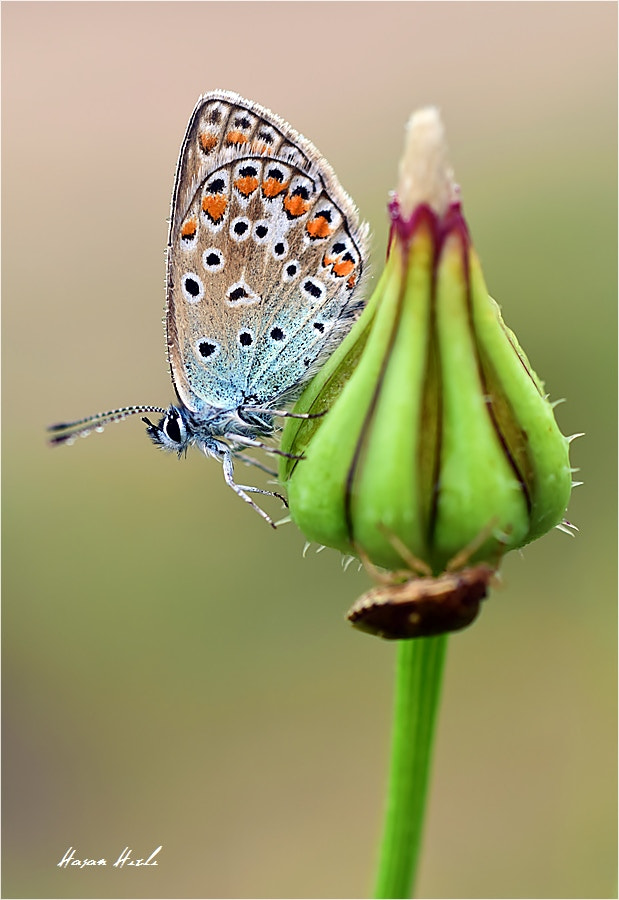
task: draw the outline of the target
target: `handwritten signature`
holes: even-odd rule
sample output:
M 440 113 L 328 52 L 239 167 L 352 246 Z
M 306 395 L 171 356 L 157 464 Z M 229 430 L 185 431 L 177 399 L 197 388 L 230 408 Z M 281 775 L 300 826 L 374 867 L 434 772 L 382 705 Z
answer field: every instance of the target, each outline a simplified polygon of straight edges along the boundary
M 158 862 L 155 858 L 163 848 L 161 844 L 146 858 L 132 858 L 133 850 L 126 846 L 112 866 L 121 869 L 125 866 L 157 866 Z M 91 858 L 87 857 L 77 858 L 75 848 L 69 847 L 62 858 L 57 864 L 58 867 L 63 868 L 73 867 L 82 869 L 82 868 L 94 866 L 108 866 L 107 858 Z

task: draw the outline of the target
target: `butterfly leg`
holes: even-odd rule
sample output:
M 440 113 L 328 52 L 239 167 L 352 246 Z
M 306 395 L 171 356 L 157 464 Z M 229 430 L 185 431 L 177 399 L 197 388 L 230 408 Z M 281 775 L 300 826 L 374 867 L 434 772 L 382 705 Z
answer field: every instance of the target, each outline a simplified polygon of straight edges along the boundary
M 284 410 L 274 410 L 259 408 L 248 407 L 243 410 L 252 414 L 264 414 L 275 417 L 301 419 L 314 419 L 323 417 L 328 411 L 327 409 L 317 413 L 296 413 Z
M 265 452 L 291 459 L 299 460 L 305 457 L 288 453 L 257 440 L 248 437 L 244 435 L 234 434 L 227 434 L 223 436 L 238 444 L 264 450 Z
M 223 466 L 223 472 L 226 483 L 231 488 L 260 515 L 275 529 L 276 526 L 272 519 L 248 496 L 248 493 L 258 493 L 276 497 L 281 500 L 287 507 L 287 503 L 284 497 L 277 493 L 264 490 L 253 486 L 239 485 L 234 481 L 232 452 L 228 449 L 219 451 L 220 458 Z
M 271 476 L 277 478 L 278 473 L 264 465 L 252 457 L 240 455 L 244 453 L 245 448 L 242 448 L 236 452 L 239 460 L 247 465 L 252 465 Z

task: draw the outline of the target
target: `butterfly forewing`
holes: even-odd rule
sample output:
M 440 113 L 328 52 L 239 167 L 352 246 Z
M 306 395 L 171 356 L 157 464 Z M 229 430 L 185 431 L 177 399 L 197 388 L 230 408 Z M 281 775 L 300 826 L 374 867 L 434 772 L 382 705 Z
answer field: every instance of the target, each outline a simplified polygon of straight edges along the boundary
M 223 90 L 204 96 L 193 113 L 181 151 L 174 190 L 168 252 L 168 290 L 167 327 L 170 368 L 180 399 L 196 413 L 205 405 L 231 410 L 244 405 L 275 406 L 277 398 L 301 384 L 319 360 L 340 341 L 360 303 L 355 290 L 362 275 L 366 236 L 359 224 L 354 205 L 316 149 L 270 111 Z

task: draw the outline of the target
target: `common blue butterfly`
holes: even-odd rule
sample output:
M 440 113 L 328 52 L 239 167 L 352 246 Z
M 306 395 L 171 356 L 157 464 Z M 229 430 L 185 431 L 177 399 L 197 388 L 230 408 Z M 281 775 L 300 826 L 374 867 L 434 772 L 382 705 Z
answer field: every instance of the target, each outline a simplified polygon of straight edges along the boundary
M 50 426 L 52 443 L 66 443 L 135 414 L 159 413 L 163 416 L 156 424 L 143 417 L 154 445 L 182 454 L 191 445 L 222 461 L 225 482 L 273 526 L 271 518 L 253 502 L 247 493 L 281 495 L 234 482 L 233 457 L 253 446 L 274 453 L 281 452 L 259 439 L 273 435 L 277 416 L 285 416 L 301 388 L 339 344 L 364 306 L 358 291 L 365 264 L 368 228 L 360 223 L 356 207 L 316 148 L 273 112 L 230 91 L 216 90 L 202 96 L 194 109 L 181 147 L 173 191 L 167 249 L 167 290 L 166 313 L 167 355 L 178 403 L 165 408 L 147 405 L 124 407 L 77 421 Z

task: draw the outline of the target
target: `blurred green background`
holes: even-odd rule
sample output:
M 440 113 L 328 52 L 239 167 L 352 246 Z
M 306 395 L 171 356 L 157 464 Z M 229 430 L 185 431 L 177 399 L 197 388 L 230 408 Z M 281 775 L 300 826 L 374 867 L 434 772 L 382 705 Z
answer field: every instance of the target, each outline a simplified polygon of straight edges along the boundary
M 135 420 L 67 449 L 46 447 L 44 425 L 120 405 L 171 401 L 162 327 L 166 220 L 178 147 L 197 96 L 216 87 L 231 88 L 272 108 L 315 141 L 374 228 L 374 274 L 380 271 L 387 236 L 385 202 L 395 183 L 405 121 L 413 109 L 431 102 L 441 107 L 466 211 L 488 284 L 553 398 L 568 398 L 556 411 L 564 433 L 587 432 L 571 451 L 585 484 L 575 492 L 568 515 L 581 529 L 575 540 L 556 531 L 505 562 L 503 588 L 494 592 L 475 627 L 450 640 L 419 897 L 616 897 L 616 258 L 617 7 L 609 3 L 9 3 L 2 6 L 4 406 L 4 897 L 344 897 L 368 895 L 380 822 L 390 727 L 394 646 L 349 629 L 342 615 L 369 582 L 330 551 L 302 558 L 304 539 L 291 525 L 273 532 L 226 488 L 219 465 L 192 452 L 184 462 L 154 451 Z M 78 855 L 114 860 L 127 845 L 138 858 L 162 844 L 158 868 L 62 870 L 55 865 L 70 845 Z

